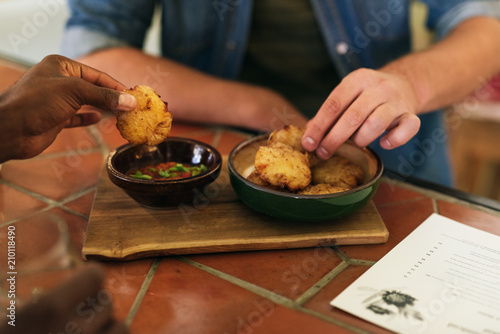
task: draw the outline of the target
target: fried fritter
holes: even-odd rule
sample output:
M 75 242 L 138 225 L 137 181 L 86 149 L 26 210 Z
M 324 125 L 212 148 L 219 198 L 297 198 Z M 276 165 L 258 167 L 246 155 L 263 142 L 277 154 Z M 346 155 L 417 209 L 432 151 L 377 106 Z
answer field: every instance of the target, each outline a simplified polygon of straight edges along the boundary
M 363 180 L 364 176 L 363 172 L 360 167 L 351 162 L 346 158 L 335 155 L 328 159 L 320 161 L 320 162 L 311 168 L 312 176 L 312 183 L 317 184 L 326 183 L 335 186 L 353 188 L 361 184 Z
M 304 189 L 311 181 L 311 171 L 309 167 L 309 163 L 306 155 L 298 151 L 294 150 L 291 146 L 279 142 L 268 146 L 264 146 L 260 147 L 255 156 L 255 167 L 261 178 L 273 185 L 282 188 L 287 188 L 292 191 Z
M 248 174 L 247 180 L 260 186 L 274 190 L 280 190 L 280 188 L 276 186 L 271 185 L 271 184 L 260 177 L 259 173 L 255 170 L 249 176 Z
M 274 130 L 269 136 L 268 141 L 269 145 L 277 142 L 289 145 L 294 149 L 301 152 L 305 151 L 301 143 L 302 137 L 305 131 L 304 129 L 293 125 L 287 125 L 282 129 L 278 130 Z
M 349 188 L 345 187 L 335 186 L 328 184 L 311 184 L 304 189 L 298 192 L 298 194 L 312 195 L 329 194 L 341 192 L 349 190 Z
M 164 141 L 171 129 L 172 117 L 171 113 L 168 111 L 167 106 L 153 89 L 147 86 L 140 85 L 124 91 L 134 96 L 137 100 L 137 104 L 136 108 L 130 111 L 116 112 L 117 122 L 117 127 L 123 138 L 134 144 L 141 144 L 156 145 Z
M 306 153 L 309 163 L 310 167 L 315 166 L 320 160 L 317 156 L 315 152 L 306 152 L 305 155 Z
M 269 135 L 268 142 L 271 145 L 278 142 L 289 145 L 294 149 L 303 153 L 306 153 L 309 161 L 310 166 L 312 166 L 319 162 L 319 159 L 314 152 L 306 152 L 301 143 L 303 135 L 304 135 L 306 129 L 292 125 L 286 125 L 283 129 L 275 130 Z

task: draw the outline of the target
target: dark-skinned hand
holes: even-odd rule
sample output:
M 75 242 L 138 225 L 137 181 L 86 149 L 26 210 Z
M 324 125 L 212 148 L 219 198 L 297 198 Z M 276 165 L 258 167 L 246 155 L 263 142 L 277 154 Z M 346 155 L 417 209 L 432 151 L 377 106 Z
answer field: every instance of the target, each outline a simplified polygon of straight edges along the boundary
M 17 83 L 12 86 L 0 96 L 0 162 L 12 159 L 24 159 L 38 155 L 54 141 L 58 133 L 64 128 L 91 125 L 101 120 L 100 110 L 117 111 L 131 110 L 135 107 L 137 102 L 133 96 L 122 92 L 126 87 L 106 74 L 77 62 L 61 56 L 51 55 L 46 57 L 39 63 L 28 70 Z M 78 113 L 82 106 L 91 105 L 97 108 Z

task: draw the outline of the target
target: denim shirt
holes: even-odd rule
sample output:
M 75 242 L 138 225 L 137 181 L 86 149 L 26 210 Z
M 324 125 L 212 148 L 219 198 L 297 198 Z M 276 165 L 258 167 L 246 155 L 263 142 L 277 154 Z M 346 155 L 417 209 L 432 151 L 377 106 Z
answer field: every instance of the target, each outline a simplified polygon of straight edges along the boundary
M 164 56 L 210 74 L 224 78 L 237 79 L 241 69 L 251 22 L 252 0 L 162 0 L 162 28 L 161 49 Z M 411 44 L 409 25 L 410 0 L 310 0 L 332 61 L 339 75 L 343 76 L 360 67 L 377 68 L 409 52 Z M 69 0 L 71 15 L 67 24 L 61 53 L 73 59 L 99 49 L 121 46 L 142 48 L 146 32 L 150 25 L 156 0 Z M 398 172 L 404 176 L 411 176 L 446 185 L 451 185 L 451 175 L 447 156 L 446 137 L 440 112 L 421 115 L 421 130 L 410 142 L 400 148 L 387 151 L 380 148 L 377 140 L 371 146 L 381 157 L 387 168 Z M 500 4 L 498 0 L 420 0 L 428 6 L 427 26 L 435 32 L 437 39 L 445 37 L 457 24 L 473 16 L 489 16 L 500 17 Z

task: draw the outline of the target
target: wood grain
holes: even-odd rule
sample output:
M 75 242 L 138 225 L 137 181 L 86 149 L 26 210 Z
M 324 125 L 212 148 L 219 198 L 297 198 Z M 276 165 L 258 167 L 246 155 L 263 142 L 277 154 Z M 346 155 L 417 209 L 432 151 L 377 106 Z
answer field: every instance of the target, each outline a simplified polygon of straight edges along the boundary
M 191 206 L 183 205 L 176 208 L 163 210 L 146 208 L 138 204 L 108 179 L 105 169 L 102 170 L 96 196 L 90 217 L 83 249 L 83 257 L 104 260 L 129 260 L 148 257 L 169 255 L 294 248 L 357 244 L 373 244 L 387 241 L 389 233 L 372 201 L 359 211 L 345 218 L 318 223 L 309 223 L 278 220 L 252 210 L 239 200 L 230 185 L 227 167 L 223 166 L 220 177 L 203 193 L 198 194 Z

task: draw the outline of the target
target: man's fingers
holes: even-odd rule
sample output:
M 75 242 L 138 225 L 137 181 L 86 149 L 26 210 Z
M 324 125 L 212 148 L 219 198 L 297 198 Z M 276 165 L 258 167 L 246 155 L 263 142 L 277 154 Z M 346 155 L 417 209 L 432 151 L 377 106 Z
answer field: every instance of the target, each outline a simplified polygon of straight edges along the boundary
M 401 116 L 394 125 L 391 125 L 387 134 L 383 136 L 380 140 L 380 144 L 382 148 L 387 149 L 392 149 L 403 145 L 409 141 L 412 137 L 416 135 L 419 130 L 421 124 L 420 119 L 417 115 L 410 113 L 406 113 Z
M 359 146 L 367 146 L 386 131 L 389 131 L 383 138 L 381 142 L 382 147 L 389 149 L 403 145 L 417 133 L 420 126 L 420 119 L 413 113 L 416 109 L 416 105 L 413 100 L 414 94 L 405 82 L 399 77 L 368 69 L 359 69 L 346 76 L 338 86 L 334 89 L 317 114 L 308 124 L 302 140 L 303 147 L 309 151 L 315 151 L 318 157 L 322 159 L 327 159 L 333 155 L 340 145 L 350 138 Z
M 350 77 L 346 77 L 332 92 L 320 108 L 315 117 L 308 122 L 302 141 L 303 148 L 309 151 L 313 151 L 317 149 L 322 139 L 335 123 L 339 117 L 358 96 L 362 91 L 362 85 L 356 85 L 355 80 L 351 80 Z
M 386 131 L 390 126 L 396 116 L 397 111 L 393 111 L 389 103 L 384 103 L 376 108 L 367 118 L 358 130 L 354 134 L 351 138 L 356 145 L 360 147 L 364 147 L 368 145 L 376 139 Z
M 374 91 L 363 91 L 351 105 L 345 111 L 330 131 L 321 142 L 317 150 L 318 156 L 323 159 L 327 159 L 348 139 L 359 130 L 361 130 L 360 137 L 358 137 L 359 142 L 354 141 L 359 145 L 365 146 L 372 141 L 366 141 L 367 138 L 375 139 L 384 131 L 376 128 L 387 126 L 391 123 L 390 119 L 384 119 L 391 115 L 374 115 L 374 113 L 385 101 L 379 96 L 374 95 Z M 374 130 L 378 131 L 378 135 L 374 137 L 372 133 L 366 133 Z M 379 122 L 378 117 L 383 119 Z

